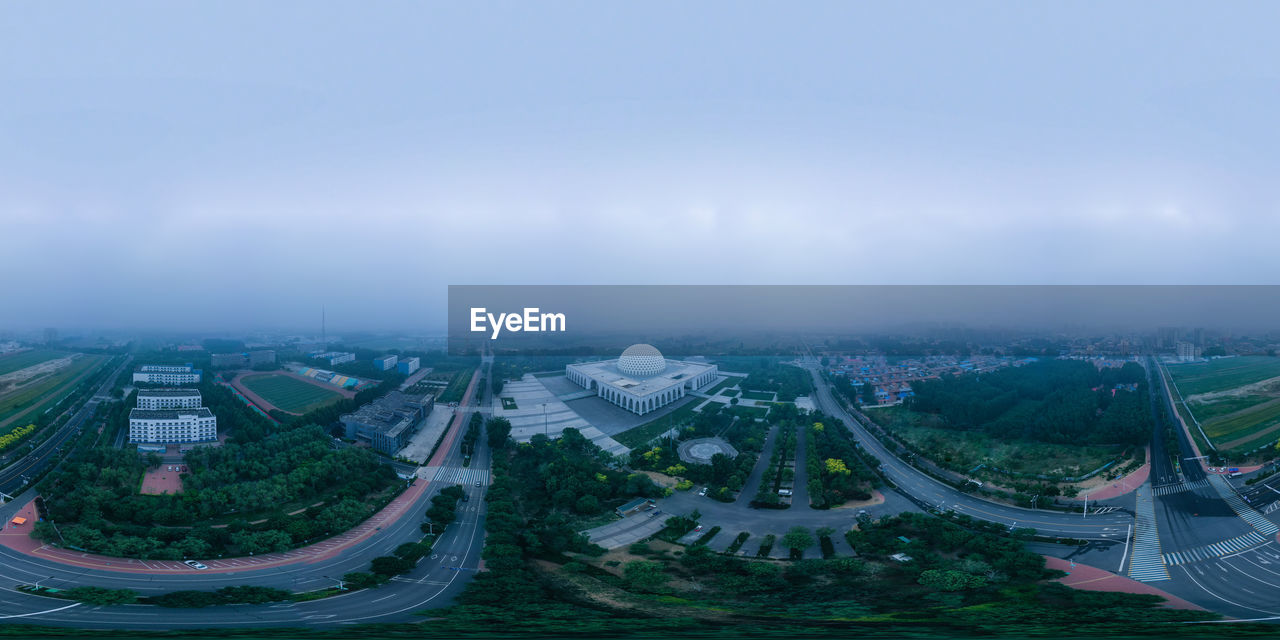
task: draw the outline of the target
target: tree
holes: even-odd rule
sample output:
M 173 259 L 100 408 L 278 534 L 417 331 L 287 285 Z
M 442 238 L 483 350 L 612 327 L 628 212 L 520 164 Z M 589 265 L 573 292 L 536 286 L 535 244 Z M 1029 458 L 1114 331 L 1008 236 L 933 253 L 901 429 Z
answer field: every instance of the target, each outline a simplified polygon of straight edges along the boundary
M 807 528 L 800 526 L 794 526 L 783 537 L 781 541 L 783 546 L 790 549 L 802 551 L 815 545 L 814 537 Z
M 511 424 L 507 418 L 500 417 L 489 420 L 486 426 L 487 432 L 487 440 L 490 448 L 496 451 L 504 448 L 508 441 L 511 429 Z
M 863 404 L 868 405 L 873 405 L 877 404 L 876 390 L 873 384 L 869 382 L 864 382 L 861 388 L 861 399 Z
M 374 558 L 371 562 L 371 571 L 375 574 L 386 576 L 391 576 L 406 573 L 412 569 L 414 565 L 409 561 L 399 557 L 393 556 L 382 556 Z
M 627 563 L 624 568 L 624 579 L 630 587 L 644 591 L 652 591 L 665 584 L 667 580 L 662 563 L 658 562 L 639 560 Z
M 825 460 L 825 473 L 832 475 L 850 475 L 851 472 L 842 459 L 829 458 Z

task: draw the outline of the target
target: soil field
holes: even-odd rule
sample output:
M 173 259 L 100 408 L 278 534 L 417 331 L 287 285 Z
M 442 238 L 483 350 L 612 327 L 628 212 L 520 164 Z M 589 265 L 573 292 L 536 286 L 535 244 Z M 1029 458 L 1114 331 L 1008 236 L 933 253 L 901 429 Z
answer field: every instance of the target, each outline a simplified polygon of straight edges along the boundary
M 1246 449 L 1263 444 L 1280 430 L 1280 358 L 1261 356 L 1219 358 L 1208 362 L 1168 365 L 1168 370 L 1189 411 L 1215 445 L 1223 450 Z

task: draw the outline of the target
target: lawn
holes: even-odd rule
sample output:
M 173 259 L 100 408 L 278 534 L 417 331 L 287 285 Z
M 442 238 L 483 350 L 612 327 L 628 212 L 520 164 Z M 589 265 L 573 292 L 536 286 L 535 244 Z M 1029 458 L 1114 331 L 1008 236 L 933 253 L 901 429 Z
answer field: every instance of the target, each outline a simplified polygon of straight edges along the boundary
M 518 409 L 517 404 L 513 398 L 505 397 L 501 398 L 502 405 L 504 410 L 514 410 Z
M 282 410 L 299 415 L 338 400 L 343 396 L 332 390 L 326 389 L 290 376 L 275 374 L 263 374 L 244 377 L 240 382 L 248 389 Z
M 911 412 L 901 407 L 866 409 L 868 416 L 902 440 L 910 444 L 939 465 L 961 473 L 968 473 L 980 464 L 1020 473 L 1043 474 L 1054 476 L 1076 476 L 1093 470 L 1122 454 L 1123 447 L 1116 445 L 1082 445 L 1000 440 L 976 431 L 959 430 L 946 427 L 938 416 Z
M 775 394 L 771 392 L 743 391 L 741 398 L 762 401 L 774 401 Z
M 458 371 L 454 374 L 445 390 L 438 396 L 437 401 L 442 403 L 457 402 L 461 401 L 473 376 L 474 370 L 469 368 Z
M 8 374 L 44 362 L 69 355 L 69 352 L 39 349 L 29 351 L 7 354 L 0 356 L 0 376 Z
M 23 414 L 27 422 L 20 420 L 13 420 L 4 431 L 20 423 L 24 425 L 34 419 L 35 410 L 43 411 L 53 406 L 70 392 L 72 383 L 81 376 L 92 372 L 108 360 L 107 356 L 87 355 L 77 359 L 69 366 L 22 389 L 6 395 L 0 400 L 0 423 Z
M 693 415 L 693 409 L 701 403 L 702 399 L 695 397 L 688 397 L 686 402 L 668 414 L 615 435 L 613 439 L 630 448 L 634 448 L 642 445 L 673 427 L 679 427 Z
M 730 376 L 721 381 L 708 391 L 708 395 L 713 395 L 725 388 L 735 386 L 741 379 L 741 378 Z

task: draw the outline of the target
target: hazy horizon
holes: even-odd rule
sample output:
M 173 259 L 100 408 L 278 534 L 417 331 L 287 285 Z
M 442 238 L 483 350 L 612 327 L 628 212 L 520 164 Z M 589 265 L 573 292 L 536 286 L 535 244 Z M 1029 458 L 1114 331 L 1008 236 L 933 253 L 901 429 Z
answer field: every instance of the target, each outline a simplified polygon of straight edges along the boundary
M 1280 111 L 1273 33 L 1280 6 L 1257 2 L 1215 15 L 1194 4 L 1116 5 L 762 3 L 530 4 L 118 2 L 109 4 L 17 3 L 0 8 L 0 78 L 9 89 L 0 111 L 0 225 L 9 244 L 0 255 L 0 331 L 46 327 L 157 328 L 214 332 L 239 327 L 318 328 L 322 305 L 332 334 L 355 330 L 443 331 L 448 284 L 1270 284 L 1280 264 L 1274 244 L 1280 229 L 1274 114 Z

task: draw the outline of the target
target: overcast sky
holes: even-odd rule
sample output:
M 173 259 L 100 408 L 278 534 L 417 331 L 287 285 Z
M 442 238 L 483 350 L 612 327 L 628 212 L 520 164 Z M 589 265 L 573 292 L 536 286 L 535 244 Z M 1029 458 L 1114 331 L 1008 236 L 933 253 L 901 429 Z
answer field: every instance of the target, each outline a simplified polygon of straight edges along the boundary
M 333 328 L 443 328 L 447 284 L 1006 283 L 1275 283 L 1280 261 L 1280 75 L 1274 38 L 1280 4 L 1236 4 L 1216 15 L 1179 3 L 833 3 L 273 2 L 9 2 L 0 6 L 0 329 L 32 326 L 218 328 L 315 325 L 323 303 Z

